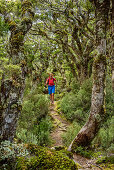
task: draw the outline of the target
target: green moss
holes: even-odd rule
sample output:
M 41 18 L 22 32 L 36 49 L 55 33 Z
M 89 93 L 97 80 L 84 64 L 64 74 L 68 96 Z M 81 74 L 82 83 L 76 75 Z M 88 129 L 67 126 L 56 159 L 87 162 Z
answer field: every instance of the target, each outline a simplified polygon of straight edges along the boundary
M 16 169 L 20 170 L 18 169 L 22 170 L 20 169 L 25 170 L 27 169 L 27 165 L 26 165 L 28 161 L 28 159 L 24 157 L 18 157 L 17 160 L 17 164 Z
M 101 122 L 102 119 L 100 115 L 98 113 L 97 115 L 96 113 L 95 118 L 97 121 L 97 122 Z
M 10 21 L 8 22 L 9 26 L 9 30 L 10 29 L 12 30 L 16 28 L 16 23 L 14 21 Z
M 26 8 L 28 9 L 23 9 L 22 14 L 22 16 L 25 15 L 26 11 L 30 13 L 29 14 L 32 18 L 34 14 L 33 15 L 32 8 Z
M 13 104 L 11 107 L 11 109 L 17 108 L 17 104 Z
M 27 12 L 28 16 L 27 16 L 22 19 L 22 23 L 31 23 L 34 16 L 34 12 L 32 10 L 32 6 L 31 2 L 27 1 L 24 1 L 22 4 L 22 16 L 24 16 Z
M 61 146 L 56 146 L 54 147 L 56 151 L 59 151 L 65 149 L 65 147 L 60 145 Z
M 32 6 L 32 3 L 29 1 L 27 0 L 22 3 L 22 7 L 28 7 Z
M 98 54 L 96 58 L 95 59 L 95 63 L 99 63 L 100 61 L 104 61 L 102 62 L 106 63 L 106 56 L 101 54 L 99 56 Z
M 18 157 L 17 164 L 17 169 L 30 169 L 49 170 L 49 169 L 52 170 L 60 169 L 65 170 L 65 169 L 70 170 L 76 170 L 77 168 L 76 164 L 67 156 L 66 151 L 60 150 L 62 151 L 57 151 L 46 148 L 41 147 L 36 145 L 30 144 L 27 147 L 32 156 L 28 159 L 29 158 L 24 159 L 26 158 Z
M 32 22 L 32 18 L 23 17 L 25 18 L 22 19 L 22 23 L 31 23 Z
M 18 43 L 22 43 L 23 41 L 23 39 L 24 37 L 22 32 L 19 32 L 13 36 L 11 40 L 11 43 L 13 44 L 17 43 L 16 44 Z
M 24 1 L 22 4 L 22 17 L 26 12 L 27 10 L 30 14 L 32 10 L 32 6 L 31 2 L 27 1 Z

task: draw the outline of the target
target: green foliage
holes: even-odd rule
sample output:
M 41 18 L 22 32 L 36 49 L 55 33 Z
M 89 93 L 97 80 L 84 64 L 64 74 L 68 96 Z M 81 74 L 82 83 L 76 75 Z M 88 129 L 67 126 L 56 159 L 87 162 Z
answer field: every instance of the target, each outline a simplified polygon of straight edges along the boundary
M 114 109 L 114 105 L 113 107 L 114 101 L 114 94 L 112 88 L 112 80 L 110 75 L 107 75 L 106 82 L 106 111 L 107 119 L 111 119 L 112 115 L 113 117 Z
M 1 79 L 4 72 L 5 78 L 6 79 L 11 79 L 12 80 L 14 85 L 19 86 L 20 85 L 18 80 L 20 79 L 21 71 L 21 67 L 18 65 L 8 64 L 9 60 L 9 59 L 4 57 L 0 57 L 0 67 L 1 65 L 0 70 L 0 79 Z
M 0 36 L 2 36 L 6 34 L 7 34 L 9 29 L 8 24 L 7 25 L 1 16 L 0 17 Z
M 68 147 L 71 143 L 75 137 L 78 133 L 81 128 L 81 126 L 76 122 L 74 122 L 68 127 L 67 132 L 63 133 L 62 136 L 63 141 L 64 145 Z
M 80 88 L 78 92 L 77 89 L 78 88 L 80 87 L 77 87 L 77 83 L 76 85 L 72 85 L 72 89 L 74 87 L 73 91 L 75 92 L 77 91 L 77 93 L 75 93 L 75 94 L 71 92 L 66 94 L 63 98 L 61 102 L 61 109 L 64 114 L 65 114 L 66 118 L 72 121 L 75 119 L 78 122 L 83 123 L 85 122 L 88 115 L 89 110 L 90 108 L 91 92 L 91 88 L 92 86 L 90 78 L 88 81 L 87 79 L 81 87 Z
M 46 146 L 50 145 L 51 144 L 50 131 L 52 128 L 52 123 L 49 117 L 48 117 L 41 119 L 41 120 L 38 126 L 36 127 L 35 128 L 35 133 L 37 136 L 37 144 L 41 146 L 45 145 Z
M 17 136 L 22 142 L 26 143 L 30 143 L 37 144 L 41 146 L 47 146 L 51 144 L 51 141 L 50 132 L 52 128 L 52 123 L 50 119 L 50 117 L 46 116 L 46 118 L 41 119 L 41 120 L 38 125 L 33 124 L 33 126 L 28 132 L 28 129 L 22 128 L 18 128 L 17 132 Z
M 88 150 L 86 149 L 88 148 L 84 148 L 80 146 L 78 147 L 73 151 L 76 153 L 88 158 L 92 158 L 91 157 L 93 153 L 92 151 Z
M 32 156 L 28 158 L 20 157 L 17 159 L 17 166 L 16 168 L 21 170 L 22 169 L 40 169 L 38 170 L 44 169 L 48 170 L 55 169 L 61 169 L 76 170 L 77 168 L 75 163 L 70 159 L 68 157 L 65 153 L 64 151 L 56 151 L 49 149 L 48 149 L 44 147 L 44 148 L 34 145 L 31 145 L 31 144 L 27 146 L 27 147 L 33 156 Z
M 32 143 L 40 145 L 49 145 L 51 142 L 50 135 L 50 131 L 52 127 L 52 124 L 49 116 L 48 115 L 48 106 L 49 102 L 47 98 L 48 97 L 41 94 L 37 94 L 37 88 L 27 92 L 29 92 L 28 96 L 26 93 L 26 97 L 24 100 L 22 109 L 22 113 L 19 120 L 18 124 L 17 133 L 17 137 L 22 141 L 25 143 Z
M 96 162 L 97 164 L 106 163 L 111 162 L 109 163 L 114 164 L 114 156 L 103 156 L 99 158 L 98 158 Z
M 109 120 L 106 122 L 105 123 L 101 129 L 100 129 L 98 134 L 95 139 L 94 138 L 93 144 L 97 144 L 98 146 L 103 148 L 104 149 L 110 148 L 107 150 L 114 152 L 114 146 L 110 144 L 113 143 L 114 137 L 114 132 L 113 134 L 114 130 L 114 116 L 110 119 L 112 120 Z
M 99 155 L 101 156 L 97 157 L 96 162 L 96 164 L 100 164 L 100 168 L 101 167 L 104 169 L 114 169 L 114 156 L 113 155 L 109 155 L 105 156 L 106 155 Z
M 45 96 L 41 94 L 37 94 L 36 90 L 34 91 L 36 92 L 32 91 L 31 91 L 26 99 L 23 103 L 22 114 L 20 118 L 20 121 L 22 120 L 24 122 L 19 122 L 21 123 L 21 125 L 25 128 L 29 127 L 27 128 L 31 129 L 32 128 L 34 124 L 39 122 L 44 116 L 45 118 L 48 113 L 48 101 L 46 97 L 47 96 Z M 35 92 L 36 94 L 34 94 Z
M 83 0 L 80 0 L 79 3 L 83 8 L 86 12 L 86 10 L 89 11 L 94 11 L 94 7 L 90 1 L 88 0 L 86 0 L 86 2 L 85 4 Z
M 2 57 L 0 57 L 0 79 L 2 79 L 3 71 L 4 73 L 4 68 L 8 62 L 8 59 L 4 57 Z M 2 54 L 1 54 L 3 52 L 1 51 L 1 53 L 0 53 L 1 55 L 2 56 Z M 3 53 L 4 56 L 6 54 Z M 1 49 L 1 48 L 0 47 L 0 49 Z
M 73 79 L 70 85 L 73 93 L 76 94 L 77 94 L 80 89 L 80 83 L 78 82 L 74 79 Z
M 68 119 L 72 121 L 72 120 L 78 123 L 75 124 L 73 121 L 73 124 L 68 128 L 67 132 L 63 134 L 63 140 L 66 146 L 68 146 L 77 134 L 80 129 L 82 124 L 85 122 L 87 117 L 89 113 L 91 96 L 91 90 L 92 84 L 90 80 L 86 80 L 79 89 L 78 83 L 72 82 L 71 85 L 72 91 L 69 93 L 68 93 L 65 95 L 60 103 L 60 108 L 66 117 Z M 98 134 L 94 140 L 92 144 L 96 147 L 100 147 L 103 149 L 107 149 L 108 152 L 114 152 L 114 148 L 113 144 L 114 136 L 113 131 L 114 133 L 114 125 L 113 127 L 114 122 L 113 111 L 114 95 L 112 91 L 111 82 L 111 80 L 108 75 L 107 79 L 106 98 L 106 119 L 107 119 L 102 126 Z
M 15 77 L 15 78 L 19 77 L 19 76 L 21 72 L 21 67 L 19 65 L 7 64 L 4 68 L 5 75 L 8 77 L 13 77 L 11 78 Z

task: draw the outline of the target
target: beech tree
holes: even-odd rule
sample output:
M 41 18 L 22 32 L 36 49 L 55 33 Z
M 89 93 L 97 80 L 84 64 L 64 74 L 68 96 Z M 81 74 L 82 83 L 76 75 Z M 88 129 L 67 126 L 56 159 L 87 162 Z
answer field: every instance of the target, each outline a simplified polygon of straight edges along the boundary
M 79 1 L 80 2 L 72 1 L 44 1 L 42 5 L 40 4 L 39 10 L 36 12 L 40 15 L 35 16 L 38 21 L 39 22 L 36 22 L 30 32 L 33 35 L 41 35 L 41 36 L 46 38 L 50 41 L 55 42 L 57 43 L 59 50 L 60 48 L 63 52 L 62 56 L 63 55 L 67 62 L 75 78 L 82 83 L 86 78 L 90 77 L 91 73 L 91 69 L 92 65 L 93 57 L 92 53 L 94 49 L 94 38 L 95 34 L 94 27 L 94 17 L 95 17 L 94 13 L 94 9 L 89 1 L 88 2 L 87 6 L 85 2 Z M 92 20 L 92 25 L 91 23 Z
M 111 48 L 111 52 L 112 60 L 111 64 L 112 66 L 112 83 L 113 93 L 114 91 L 114 52 L 113 48 L 114 44 L 114 3 L 112 0 L 112 32 L 111 30 L 112 35 L 112 39 L 111 40 L 112 42 L 111 45 L 112 43 Z
M 32 25 L 34 14 L 32 10 L 32 5 L 30 1 L 26 0 L 22 0 L 21 3 L 21 15 L 19 23 L 16 23 L 15 20 L 12 20 L 11 16 L 7 11 L 7 3 L 3 2 L 3 7 L 1 4 L 0 12 L 4 17 L 6 23 L 8 23 L 10 32 L 9 45 L 9 52 L 8 50 L 10 60 L 9 69 L 12 69 L 10 77 L 6 79 L 5 74 L 3 74 L 1 82 L 0 93 L 0 113 L 1 121 L 0 119 L 1 126 L 0 128 L 1 140 L 8 140 L 13 141 L 14 136 L 15 136 L 17 121 L 19 116 L 21 112 L 23 95 L 25 86 L 25 79 L 27 71 L 27 69 L 26 64 L 27 66 L 26 59 L 24 53 L 24 47 L 23 49 L 24 42 L 24 38 L 25 36 L 32 26 Z
M 99 130 L 102 124 L 105 119 L 105 88 L 106 68 L 106 46 L 107 48 L 106 39 L 106 32 L 108 24 L 108 20 L 110 5 L 110 0 L 106 0 L 102 1 L 99 0 L 95 1 L 91 0 L 91 2 L 93 2 L 95 6 L 96 27 L 96 50 L 97 52 L 95 58 L 94 56 L 93 71 L 93 86 L 92 91 L 91 106 L 89 119 L 79 132 L 78 134 L 72 142 L 68 149 L 68 150 L 72 151 L 78 146 L 88 146 L 94 138 Z

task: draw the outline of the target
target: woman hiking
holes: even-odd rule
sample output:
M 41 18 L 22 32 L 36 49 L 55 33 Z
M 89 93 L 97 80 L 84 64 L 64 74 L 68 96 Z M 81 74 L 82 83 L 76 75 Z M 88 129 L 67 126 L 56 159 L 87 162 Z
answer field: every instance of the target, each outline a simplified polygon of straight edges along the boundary
M 55 78 L 53 78 L 53 74 L 51 73 L 49 73 L 49 76 L 47 80 L 46 81 L 45 87 L 48 83 L 48 92 L 50 96 L 51 103 L 54 104 L 54 96 L 55 90 L 55 86 L 54 82 L 58 83 L 57 82 Z

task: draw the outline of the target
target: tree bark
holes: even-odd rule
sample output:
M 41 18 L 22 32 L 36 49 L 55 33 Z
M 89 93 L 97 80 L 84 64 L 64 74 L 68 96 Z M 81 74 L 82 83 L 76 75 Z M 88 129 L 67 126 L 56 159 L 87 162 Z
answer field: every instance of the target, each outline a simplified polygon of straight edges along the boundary
M 102 123 L 105 118 L 105 87 L 106 67 L 106 31 L 108 20 L 108 16 L 110 5 L 110 0 L 105 0 L 101 2 L 100 0 L 96 0 L 98 1 L 94 1 L 96 10 L 96 48 L 98 52 L 99 53 L 95 56 L 93 66 L 93 86 L 92 91 L 91 106 L 89 119 L 79 132 L 78 134 L 72 142 L 68 149 L 69 151 L 73 151 L 75 150 L 77 146 L 88 146 L 95 137 L 100 128 L 100 127 Z
M 112 1 L 112 45 L 111 52 L 112 50 L 111 55 L 111 59 L 112 73 L 112 88 L 114 93 L 114 1 Z
M 9 25 L 11 34 L 10 39 L 10 43 L 9 41 L 10 47 L 10 51 L 11 61 L 12 65 L 16 66 L 17 64 L 20 65 L 20 74 L 17 75 L 16 73 L 12 74 L 11 78 L 7 80 L 4 78 L 2 79 L 0 92 L 0 114 L 1 120 L 0 135 L 1 135 L 0 139 L 3 140 L 9 140 L 12 142 L 14 138 L 16 131 L 16 129 L 17 121 L 21 112 L 23 95 L 25 86 L 26 65 L 26 63 L 23 52 L 23 46 L 24 42 L 23 42 L 25 34 L 29 31 L 32 26 L 32 22 L 34 15 L 34 13 L 32 11 L 32 5 L 29 1 L 25 0 L 23 0 L 22 3 L 22 20 L 19 26 L 13 21 L 11 21 L 9 16 L 7 15 L 5 15 L 5 20 Z

